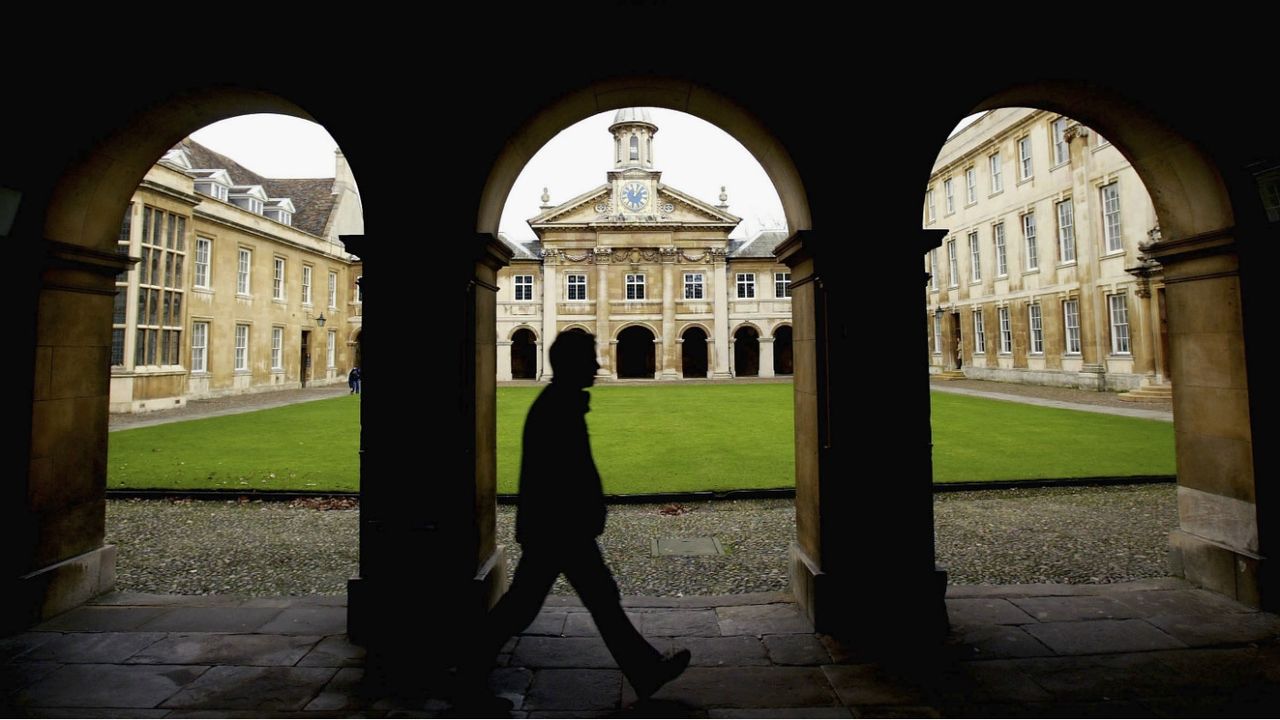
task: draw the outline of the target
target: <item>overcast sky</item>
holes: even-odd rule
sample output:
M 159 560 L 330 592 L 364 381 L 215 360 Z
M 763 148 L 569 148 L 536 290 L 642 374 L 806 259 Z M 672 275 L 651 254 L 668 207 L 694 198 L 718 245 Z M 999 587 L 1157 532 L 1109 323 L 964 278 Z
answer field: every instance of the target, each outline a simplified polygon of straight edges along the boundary
M 759 163 L 736 140 L 713 125 L 691 115 L 664 109 L 648 110 L 659 131 L 654 140 L 655 169 L 662 171 L 662 182 L 711 204 L 717 204 L 721 186 L 726 188 L 730 212 L 744 219 L 731 236 L 748 238 L 762 229 L 783 229 L 785 218 L 776 192 Z M 537 152 L 518 178 L 508 198 L 499 229 L 513 240 L 530 240 L 535 236 L 525 221 L 538 214 L 542 189 L 547 187 L 553 206 L 603 184 L 613 159 L 612 137 L 607 130 L 615 113 L 611 111 L 590 117 L 562 131 Z M 231 158 L 263 176 L 279 178 L 333 177 L 335 140 L 318 124 L 288 116 L 256 113 L 219 122 L 191 134 L 195 140 Z M 957 130 L 978 117 L 964 118 Z

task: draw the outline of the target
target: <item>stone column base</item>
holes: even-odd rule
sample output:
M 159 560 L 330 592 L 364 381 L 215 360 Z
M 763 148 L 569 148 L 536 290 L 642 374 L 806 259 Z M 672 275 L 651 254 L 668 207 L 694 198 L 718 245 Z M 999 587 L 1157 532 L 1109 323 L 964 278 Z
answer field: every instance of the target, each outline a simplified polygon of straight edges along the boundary
M 1104 391 L 1106 388 L 1106 381 L 1105 366 L 1094 364 L 1085 364 L 1081 369 L 1077 375 L 1079 387 L 1086 390 Z
M 412 649 L 420 636 L 437 642 L 444 663 L 454 661 L 449 639 L 460 634 L 464 637 L 507 590 L 506 554 L 504 546 L 499 545 L 491 555 L 482 562 L 470 580 L 451 582 L 431 576 L 429 569 L 406 562 L 398 574 L 388 579 L 354 578 L 348 581 L 348 634 L 352 641 L 365 646 L 376 646 L 394 655 L 402 644 Z M 427 653 L 422 662 L 429 664 L 433 653 Z
M 945 571 L 937 568 L 914 577 L 883 578 L 870 575 L 856 578 L 838 578 L 821 570 L 797 543 L 792 543 L 790 551 L 791 589 L 798 603 L 814 624 L 815 631 L 835 636 L 869 650 L 893 652 L 904 647 L 938 643 L 945 639 L 949 626 L 945 603 L 947 576 Z
M 14 609 L 4 616 L 3 630 L 17 630 L 76 607 L 97 596 L 114 588 L 117 548 L 113 545 L 105 545 L 99 548 L 30 573 L 17 579 L 11 590 L 5 593 L 7 602 Z
M 1280 606 L 1275 592 L 1266 592 L 1265 558 L 1247 551 L 1233 548 L 1181 530 L 1174 530 L 1169 535 L 1170 544 L 1169 557 L 1171 573 L 1207 589 L 1220 593 L 1248 606 L 1273 611 Z

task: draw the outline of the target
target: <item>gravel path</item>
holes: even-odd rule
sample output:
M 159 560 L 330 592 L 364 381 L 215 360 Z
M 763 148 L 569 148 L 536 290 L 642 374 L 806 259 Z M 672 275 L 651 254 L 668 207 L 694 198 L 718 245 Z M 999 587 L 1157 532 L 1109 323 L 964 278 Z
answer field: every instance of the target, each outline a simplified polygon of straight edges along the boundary
M 283 503 L 131 500 L 107 502 L 107 542 L 118 544 L 117 590 L 149 593 L 266 595 L 341 594 L 356 571 L 358 509 L 318 510 Z M 1166 534 L 1177 526 L 1175 486 L 1170 484 L 1095 488 L 1059 488 L 948 493 L 934 497 L 939 563 L 947 567 L 952 583 L 1110 583 L 1166 575 Z M 613 506 L 602 544 L 624 594 L 664 596 L 785 590 L 787 586 L 787 550 L 794 535 L 794 510 L 790 499 L 691 503 L 683 515 L 662 515 L 660 505 Z M 654 538 L 710 537 L 717 537 L 728 552 L 718 557 L 650 557 Z M 500 540 L 513 551 L 512 567 L 520 549 L 512 541 L 514 508 L 501 506 L 498 517 Z M 554 593 L 572 593 L 561 578 Z
M 967 379 L 946 381 L 931 380 L 931 387 L 940 388 L 956 388 L 1009 395 L 1095 406 L 1172 412 L 1172 403 L 1165 401 L 1154 402 L 1150 401 L 1132 402 L 1119 399 L 1118 393 L 1091 391 L 1072 388 L 1054 387 Z

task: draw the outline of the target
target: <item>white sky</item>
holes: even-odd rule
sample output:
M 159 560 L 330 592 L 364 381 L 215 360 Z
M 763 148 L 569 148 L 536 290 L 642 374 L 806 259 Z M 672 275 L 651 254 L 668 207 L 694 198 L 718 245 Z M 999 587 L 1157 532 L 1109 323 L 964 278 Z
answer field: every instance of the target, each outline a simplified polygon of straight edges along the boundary
M 207 126 L 191 134 L 194 140 L 234 160 L 262 176 L 272 178 L 331 178 L 335 175 L 334 154 L 338 144 L 321 125 L 295 117 L 273 114 L 254 114 L 235 117 Z
M 658 130 L 654 138 L 654 169 L 662 172 L 661 181 L 710 204 L 718 204 L 721 185 L 727 188 L 729 212 L 744 219 L 731 237 L 750 237 L 761 229 L 785 229 L 785 217 L 777 194 L 760 164 L 733 138 L 710 123 L 678 111 L 649 108 L 650 115 Z M 611 111 L 588 118 L 565 129 L 539 150 L 522 171 L 509 195 L 499 229 L 513 240 L 530 240 L 535 237 L 526 220 L 540 213 L 542 188 L 547 187 L 554 206 L 605 183 L 607 171 L 613 168 L 613 136 L 607 131 L 616 113 Z
M 648 110 L 659 129 L 654 141 L 655 169 L 662 171 L 662 181 L 711 204 L 717 204 L 721 185 L 726 187 L 730 212 L 744 219 L 731 236 L 748 238 L 762 229 L 780 229 L 786 224 L 780 201 L 762 167 L 736 140 L 713 125 L 691 115 L 664 109 Z M 538 214 L 543 186 L 547 188 L 554 206 L 604 183 L 613 158 L 612 138 L 607 129 L 615 113 L 611 111 L 590 117 L 563 130 L 537 152 L 521 173 L 511 191 L 500 222 L 500 230 L 513 240 L 529 240 L 535 237 L 525 221 Z M 210 125 L 192 134 L 193 139 L 233 159 L 261 175 L 276 178 L 310 178 L 333 177 L 335 140 L 319 125 L 299 118 L 270 114 L 238 116 Z M 956 131 L 975 120 L 980 114 L 963 119 Z

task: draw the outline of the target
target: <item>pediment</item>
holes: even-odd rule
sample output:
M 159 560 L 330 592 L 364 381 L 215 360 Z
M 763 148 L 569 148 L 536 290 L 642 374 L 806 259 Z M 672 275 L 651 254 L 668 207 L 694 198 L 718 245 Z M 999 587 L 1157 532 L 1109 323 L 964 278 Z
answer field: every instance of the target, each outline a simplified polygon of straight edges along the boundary
M 735 226 L 742 220 L 738 217 L 667 185 L 658 184 L 657 199 L 639 213 L 622 213 L 612 198 L 612 185 L 602 185 L 548 210 L 527 221 L 531 227 L 542 227 L 556 225 L 583 225 L 639 223 L 683 224 L 704 225 L 710 224 Z

